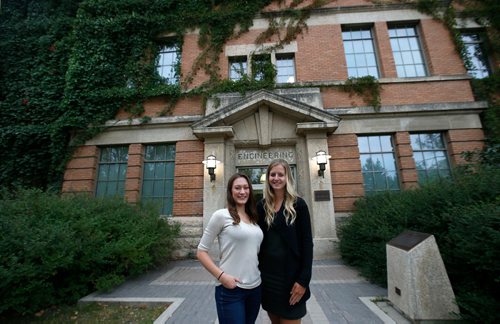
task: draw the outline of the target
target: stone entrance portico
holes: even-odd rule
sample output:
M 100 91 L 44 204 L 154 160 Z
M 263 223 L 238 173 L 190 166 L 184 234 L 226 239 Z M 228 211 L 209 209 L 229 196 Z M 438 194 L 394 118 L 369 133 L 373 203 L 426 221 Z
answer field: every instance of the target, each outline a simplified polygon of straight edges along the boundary
M 290 164 L 295 165 L 297 190 L 306 201 L 310 209 L 314 243 L 314 255 L 315 259 L 334 256 L 333 242 L 337 240 L 332 192 L 332 183 L 328 163 L 323 177 L 318 175 L 318 166 L 313 159 L 320 150 L 328 153 L 327 136 L 338 127 L 339 121 L 338 117 L 323 110 L 319 92 L 308 90 L 304 94 L 294 89 L 281 94 L 262 90 L 244 97 L 235 96 L 218 98 L 218 105 L 208 105 L 206 117 L 192 124 L 193 133 L 204 142 L 204 156 L 214 155 L 219 162 L 215 170 L 216 178 L 213 182 L 207 174 L 204 178 L 203 205 L 203 223 L 205 227 L 213 212 L 225 206 L 226 188 L 227 179 L 240 167 L 267 167 L 270 161 L 277 157 L 287 160 Z

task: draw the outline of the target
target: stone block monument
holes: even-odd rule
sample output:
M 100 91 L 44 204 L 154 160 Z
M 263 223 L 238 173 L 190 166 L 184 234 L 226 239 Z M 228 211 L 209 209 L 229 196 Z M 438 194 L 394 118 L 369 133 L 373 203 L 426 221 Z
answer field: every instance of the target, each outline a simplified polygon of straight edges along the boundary
M 434 236 L 429 234 L 411 231 L 406 231 L 401 234 L 386 244 L 387 264 L 388 298 L 391 303 L 413 322 L 457 320 L 459 311 L 451 285 Z

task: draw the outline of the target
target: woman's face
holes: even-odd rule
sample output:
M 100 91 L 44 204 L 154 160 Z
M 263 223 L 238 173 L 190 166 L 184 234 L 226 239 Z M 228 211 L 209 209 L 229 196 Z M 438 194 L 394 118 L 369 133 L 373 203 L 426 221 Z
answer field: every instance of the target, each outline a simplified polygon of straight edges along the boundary
M 237 206 L 238 205 L 245 205 L 249 198 L 250 191 L 250 187 L 246 179 L 242 177 L 238 177 L 240 178 L 235 179 L 232 185 L 232 196 Z
M 286 186 L 286 174 L 284 166 L 280 165 L 275 165 L 277 166 L 272 167 L 269 173 L 269 179 L 268 179 L 270 187 L 275 191 L 277 191 L 284 190 Z

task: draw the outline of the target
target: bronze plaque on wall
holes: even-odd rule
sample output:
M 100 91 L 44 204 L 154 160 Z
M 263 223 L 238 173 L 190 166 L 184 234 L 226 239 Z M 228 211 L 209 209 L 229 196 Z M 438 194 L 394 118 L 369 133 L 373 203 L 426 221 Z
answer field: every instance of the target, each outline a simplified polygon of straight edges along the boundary
M 414 247 L 419 244 L 426 239 L 431 236 L 431 234 L 412 231 L 407 230 L 402 233 L 388 242 L 387 244 L 401 249 L 407 251 L 411 250 Z
M 318 191 L 314 191 L 314 200 L 317 201 L 330 201 L 330 191 L 328 190 L 316 190 Z

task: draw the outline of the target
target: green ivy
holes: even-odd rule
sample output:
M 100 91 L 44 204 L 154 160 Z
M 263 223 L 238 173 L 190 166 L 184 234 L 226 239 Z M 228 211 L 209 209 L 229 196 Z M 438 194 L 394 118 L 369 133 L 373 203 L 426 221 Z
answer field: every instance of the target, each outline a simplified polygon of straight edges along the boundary
M 230 91 L 242 92 L 275 87 L 269 66 L 264 68 L 266 77 L 261 80 L 246 77 L 236 82 L 226 80 L 220 75 L 219 58 L 225 44 L 248 30 L 254 18 L 271 0 L 54 0 L 3 0 L 0 16 L 0 123 L 0 186 L 17 184 L 41 187 L 60 187 L 64 168 L 73 148 L 103 130 L 104 122 L 114 117 L 119 109 L 123 108 L 133 118 L 144 114 L 143 103 L 151 97 L 162 96 L 169 102 L 159 115 L 165 116 L 171 114 L 171 109 L 180 98 L 195 95 L 208 96 L 217 92 Z M 198 28 L 200 52 L 189 72 L 181 76 L 182 83 L 178 85 L 165 84 L 156 71 L 154 59 L 161 47 L 162 35 L 173 34 L 180 40 L 193 28 Z M 308 28 L 306 22 L 313 10 L 332 0 L 317 0 L 307 3 L 303 0 L 287 2 L 279 0 L 282 13 L 260 13 L 269 20 L 270 27 L 255 40 L 258 44 L 277 38 L 276 49 L 290 42 Z M 379 83 L 351 80 L 343 87 L 363 96 L 374 107 L 380 107 Z M 209 81 L 193 89 L 190 85 L 199 72 L 209 76 Z M 144 116 L 140 122 L 148 122 L 152 117 Z
M 60 186 L 65 163 L 71 151 L 70 140 L 72 144 L 82 143 L 100 131 L 105 121 L 113 118 L 122 106 L 133 117 L 143 113 L 142 103 L 150 97 L 161 96 L 168 98 L 170 103 L 161 114 L 167 116 L 172 105 L 185 94 L 183 90 L 197 73 L 203 70 L 214 80 L 218 80 L 218 56 L 227 40 L 233 37 L 236 25 L 243 33 L 250 27 L 255 16 L 270 0 L 239 1 L 193 0 L 174 1 L 144 0 L 9 0 L 3 2 L 0 23 L 0 146 L 0 185 L 18 184 L 42 187 Z M 199 28 L 201 52 L 189 74 L 183 78 L 189 81 L 181 86 L 164 84 L 156 72 L 154 59 L 159 51 L 160 34 L 173 33 L 181 40 L 186 32 L 194 27 Z M 147 122 L 147 117 L 141 120 Z
M 362 77 L 350 77 L 341 87 L 342 90 L 349 93 L 351 95 L 356 94 L 362 97 L 365 103 L 369 105 L 374 107 L 375 111 L 379 112 L 381 105 L 381 100 L 380 98 L 381 88 L 380 84 L 376 78 L 372 76 L 366 76 Z

